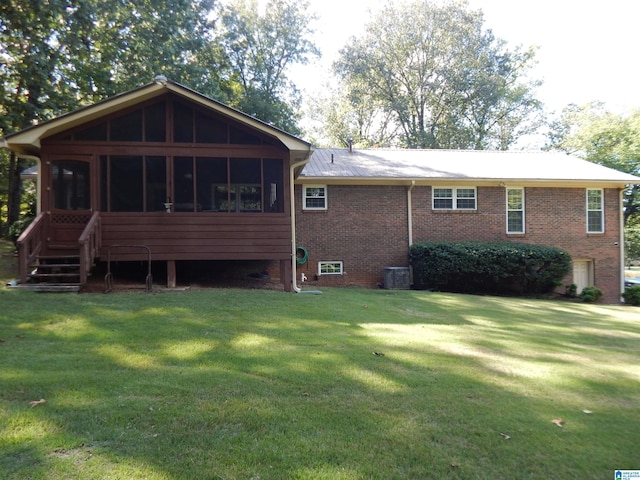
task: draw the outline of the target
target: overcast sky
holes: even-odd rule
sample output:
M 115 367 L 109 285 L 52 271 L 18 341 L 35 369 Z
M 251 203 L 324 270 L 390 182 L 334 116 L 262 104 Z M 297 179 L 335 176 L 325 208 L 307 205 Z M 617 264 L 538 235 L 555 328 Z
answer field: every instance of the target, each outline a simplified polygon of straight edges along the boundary
M 492 29 L 496 37 L 504 39 L 512 49 L 515 45 L 539 46 L 535 76 L 545 81 L 538 94 L 548 111 L 558 111 L 570 103 L 582 104 L 593 100 L 604 101 L 613 111 L 620 112 L 640 107 L 639 56 L 638 23 L 640 19 L 640 0 L 608 0 L 602 3 L 590 0 L 468 0 L 471 8 L 484 11 L 485 27 Z M 291 72 L 294 82 L 309 96 L 321 86 L 331 63 L 351 36 L 360 34 L 371 13 L 388 2 L 384 0 L 310 0 L 312 9 L 318 13 L 319 19 L 316 23 L 316 42 L 323 52 L 322 59 L 306 66 L 296 68 Z

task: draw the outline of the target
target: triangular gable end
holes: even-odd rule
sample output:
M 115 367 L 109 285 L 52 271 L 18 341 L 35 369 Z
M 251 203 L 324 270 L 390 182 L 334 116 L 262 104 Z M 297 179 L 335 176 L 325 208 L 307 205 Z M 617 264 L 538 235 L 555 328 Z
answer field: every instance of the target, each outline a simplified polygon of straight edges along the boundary
M 152 83 L 67 114 L 8 136 L 3 139 L 3 145 L 21 155 L 38 155 L 43 140 L 63 137 L 72 133 L 79 136 L 78 141 L 84 136 L 92 140 L 101 140 L 104 134 L 100 130 L 106 126 L 107 117 L 121 118 L 131 115 L 124 123 L 134 126 L 133 130 L 121 127 L 122 135 L 135 135 L 137 125 L 136 115 L 146 116 L 152 121 L 158 121 L 158 111 L 153 111 L 153 105 L 160 105 L 155 100 L 167 95 L 175 96 L 177 108 L 172 115 L 182 115 L 183 121 L 196 118 L 219 132 L 213 124 L 227 124 L 228 138 L 223 142 L 220 134 L 212 136 L 203 132 L 200 138 L 201 142 L 254 144 L 259 143 L 276 145 L 280 144 L 289 150 L 293 162 L 309 160 L 312 149 L 311 144 L 215 100 L 209 98 L 174 82 L 157 80 Z M 188 132 L 171 132 L 172 137 L 177 135 L 176 141 L 197 142 L 198 129 L 194 129 L 194 139 L 188 140 Z M 144 138 L 154 130 L 143 131 Z M 126 112 L 121 117 L 117 112 Z M 157 140 L 151 135 L 150 141 Z M 200 128 L 201 133 L 208 129 Z

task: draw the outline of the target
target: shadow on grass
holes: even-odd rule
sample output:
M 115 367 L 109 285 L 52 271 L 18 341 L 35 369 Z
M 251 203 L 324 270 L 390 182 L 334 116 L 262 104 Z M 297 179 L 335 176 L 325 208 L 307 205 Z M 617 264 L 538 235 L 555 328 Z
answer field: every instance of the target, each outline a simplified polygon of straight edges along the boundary
M 408 292 L 396 293 L 329 290 L 322 297 L 300 297 L 274 292 L 202 292 L 181 295 L 48 297 L 47 307 L 29 308 L 30 295 L 10 296 L 13 312 L 1 314 L 4 344 L 0 345 L 2 422 L 0 468 L 13 478 L 106 478 L 309 478 L 346 479 L 607 477 L 615 468 L 629 468 L 637 449 L 637 355 L 629 348 L 639 333 L 630 320 L 618 318 L 622 309 L 579 308 L 578 315 L 561 304 Z M 48 403 L 30 410 L 27 401 L 45 397 Z M 566 423 L 561 429 L 550 422 L 561 416 Z

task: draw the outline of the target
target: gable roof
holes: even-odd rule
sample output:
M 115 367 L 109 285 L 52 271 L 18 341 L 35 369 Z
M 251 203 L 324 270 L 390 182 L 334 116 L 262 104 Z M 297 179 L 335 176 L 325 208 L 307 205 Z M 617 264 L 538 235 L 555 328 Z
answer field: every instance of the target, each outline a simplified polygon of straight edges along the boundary
M 391 150 L 383 149 L 355 150 L 351 152 L 347 149 L 316 149 L 298 180 L 303 183 L 319 182 L 328 183 L 400 183 L 414 181 L 418 183 L 498 183 L 502 182 L 530 184 L 555 182 L 571 184 L 576 183 L 601 184 L 623 187 L 628 184 L 640 184 L 640 178 L 562 153 L 554 152 L 525 152 L 472 150 L 468 151 L 454 150 Z
M 167 80 L 163 77 L 157 77 L 154 81 L 136 89 L 125 92 L 89 106 L 82 108 L 12 134 L 6 135 L 1 141 L 0 146 L 9 148 L 19 154 L 30 155 L 39 155 L 41 140 L 61 132 L 160 96 L 166 93 L 171 92 L 183 98 L 187 99 L 230 119 L 239 122 L 281 142 L 291 153 L 294 161 L 300 161 L 308 158 L 313 149 L 311 144 L 303 140 L 266 123 L 177 83 Z

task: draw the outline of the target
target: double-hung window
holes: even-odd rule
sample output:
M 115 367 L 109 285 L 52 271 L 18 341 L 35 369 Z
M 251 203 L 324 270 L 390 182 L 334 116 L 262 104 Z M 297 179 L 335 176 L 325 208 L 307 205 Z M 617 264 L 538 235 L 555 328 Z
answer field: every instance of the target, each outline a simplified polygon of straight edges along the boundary
M 474 187 L 459 188 L 451 187 L 439 188 L 433 188 L 433 210 L 474 210 L 477 208 L 476 203 L 476 188 Z
M 587 233 L 604 233 L 604 195 L 602 189 L 587 189 L 586 194 L 587 225 Z
M 525 233 L 525 221 L 524 198 L 524 188 L 506 188 L 506 195 L 507 221 L 507 234 L 521 234 Z
M 327 210 L 327 189 L 326 185 L 303 185 L 303 210 Z

